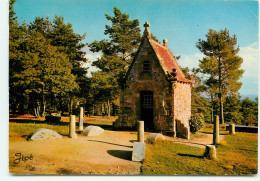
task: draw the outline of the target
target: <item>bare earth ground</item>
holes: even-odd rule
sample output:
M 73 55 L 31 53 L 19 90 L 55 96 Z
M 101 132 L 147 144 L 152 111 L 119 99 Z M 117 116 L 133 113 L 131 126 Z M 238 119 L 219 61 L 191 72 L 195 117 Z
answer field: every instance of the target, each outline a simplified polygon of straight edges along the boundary
M 131 162 L 133 140 L 136 140 L 137 136 L 136 132 L 108 131 L 106 130 L 102 135 L 95 137 L 87 137 L 79 135 L 77 139 L 71 139 L 65 136 L 63 139 L 49 140 L 25 141 L 27 140 L 14 141 L 10 140 L 9 147 L 9 172 L 13 174 L 78 174 L 76 175 L 85 174 L 97 174 L 102 175 L 104 174 L 135 175 L 140 173 L 141 162 Z M 25 156 L 29 156 L 32 154 L 33 158 L 32 160 L 22 161 L 16 165 L 13 161 L 17 158 L 14 153 L 20 153 Z
M 94 174 L 101 175 L 140 175 L 141 162 L 132 162 L 131 160 L 133 147 L 133 143 L 137 138 L 137 133 L 129 131 L 115 131 L 105 130 L 102 135 L 95 137 L 86 137 L 78 134 L 78 138 L 74 139 L 69 138 L 63 135 L 63 139 L 49 140 L 26 141 L 26 137 L 22 134 L 13 132 L 9 132 L 9 172 L 12 174 L 27 174 L 54 175 L 52 174 L 65 175 L 73 174 L 80 175 L 90 175 Z M 200 138 L 194 138 L 190 140 L 168 137 L 166 137 L 167 140 L 182 144 L 187 144 L 191 146 L 205 147 L 208 144 L 212 144 L 212 134 L 198 133 L 203 136 Z M 21 160 L 17 165 L 13 162 L 19 157 L 14 155 L 19 152 L 24 156 L 28 156 L 32 155 L 32 160 L 29 159 L 25 161 Z M 145 137 L 149 134 L 147 131 Z

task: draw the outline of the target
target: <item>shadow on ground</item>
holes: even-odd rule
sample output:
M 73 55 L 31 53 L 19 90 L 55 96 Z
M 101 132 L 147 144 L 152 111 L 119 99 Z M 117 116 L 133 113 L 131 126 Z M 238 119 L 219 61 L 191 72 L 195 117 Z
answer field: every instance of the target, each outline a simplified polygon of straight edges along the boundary
M 134 143 L 134 142 L 138 142 L 138 140 L 129 140 L 129 142 Z
M 133 146 L 130 146 L 118 144 L 108 142 L 96 140 L 89 140 L 87 141 L 98 142 L 112 145 L 125 147 L 129 148 L 133 148 Z
M 109 150 L 106 152 L 112 156 L 122 159 L 131 161 L 132 159 L 132 151 L 122 150 Z
M 206 146 L 208 144 L 197 143 L 184 141 L 174 141 L 176 140 L 170 142 L 179 143 L 189 144 L 202 146 Z
M 202 156 L 194 155 L 190 154 L 186 154 L 178 153 L 179 156 L 184 156 L 196 158 L 205 158 Z

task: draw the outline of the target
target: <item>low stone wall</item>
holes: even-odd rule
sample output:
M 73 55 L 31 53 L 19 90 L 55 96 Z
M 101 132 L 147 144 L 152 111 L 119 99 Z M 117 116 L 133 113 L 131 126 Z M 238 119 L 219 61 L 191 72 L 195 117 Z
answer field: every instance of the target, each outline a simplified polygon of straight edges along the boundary
M 243 132 L 254 133 L 258 133 L 258 127 L 254 126 L 239 126 L 235 125 L 235 131 L 238 132 Z M 226 128 L 226 130 L 229 130 L 229 125 L 227 125 Z

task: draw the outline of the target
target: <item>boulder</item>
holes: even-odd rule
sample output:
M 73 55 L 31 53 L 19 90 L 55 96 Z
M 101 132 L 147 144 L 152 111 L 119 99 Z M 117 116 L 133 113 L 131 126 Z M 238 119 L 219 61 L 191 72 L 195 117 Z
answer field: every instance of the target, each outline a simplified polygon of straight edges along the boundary
M 88 136 L 98 136 L 104 132 L 104 129 L 101 128 L 97 126 L 90 126 L 86 127 L 82 133 L 83 135 Z
M 143 142 L 134 142 L 132 156 L 132 161 L 143 161 L 145 157 L 145 143 Z
M 28 135 L 27 140 L 39 140 L 54 139 L 62 139 L 62 136 L 56 132 L 52 130 L 43 128 L 39 128 L 41 129 L 38 129 L 29 134 L 29 137 Z
M 150 133 L 147 138 L 146 141 L 146 143 L 150 144 L 154 144 L 157 140 L 164 140 L 165 138 L 162 134 L 156 133 Z

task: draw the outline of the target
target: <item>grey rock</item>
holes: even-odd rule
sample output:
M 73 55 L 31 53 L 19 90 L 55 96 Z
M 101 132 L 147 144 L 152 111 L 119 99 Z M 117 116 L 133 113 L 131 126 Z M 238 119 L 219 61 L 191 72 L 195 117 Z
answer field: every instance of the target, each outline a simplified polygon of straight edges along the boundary
M 147 138 L 146 141 L 146 143 L 150 144 L 154 144 L 157 140 L 164 140 L 165 138 L 162 134 L 156 133 L 150 133 Z
M 101 128 L 97 126 L 90 126 L 86 127 L 82 133 L 83 135 L 88 136 L 98 136 L 104 132 L 104 129 Z
M 29 134 L 29 137 L 28 135 L 27 140 L 39 140 L 54 139 L 62 139 L 62 136 L 56 132 L 52 130 L 43 128 L 39 128 L 41 129 L 38 129 Z
M 132 156 L 132 161 L 143 161 L 145 157 L 145 143 L 143 142 L 134 142 Z

